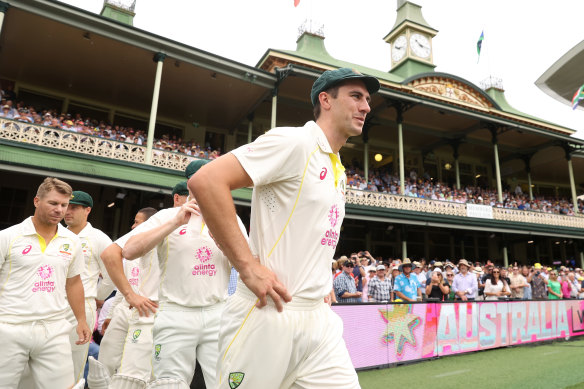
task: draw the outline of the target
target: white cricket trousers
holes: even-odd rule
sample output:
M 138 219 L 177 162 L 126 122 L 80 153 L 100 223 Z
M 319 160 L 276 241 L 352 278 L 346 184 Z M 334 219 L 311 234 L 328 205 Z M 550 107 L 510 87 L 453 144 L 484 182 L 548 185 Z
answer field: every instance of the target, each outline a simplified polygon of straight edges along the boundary
M 152 360 L 153 374 L 156 379 L 165 378 L 182 379 L 186 384 L 190 385 L 196 365 L 197 359 L 202 369 L 206 387 L 210 389 L 215 387 L 216 368 L 218 352 L 218 344 L 219 324 L 225 303 L 219 303 L 206 307 L 190 308 L 166 302 L 162 305 L 156 316 L 153 329 L 154 345 Z
M 65 319 L 50 321 L 39 321 L 20 324 L 12 324 L 0 322 L 0 344 L 2 348 L 0 355 L 0 389 L 13 389 L 18 387 L 21 376 L 27 364 L 29 365 L 35 389 L 69 388 L 74 384 L 73 365 L 69 340 L 69 333 L 72 325 Z
M 360 388 L 357 375 L 342 336 L 343 332 L 343 323 L 339 316 L 322 300 L 310 300 L 295 298 L 284 306 L 284 311 L 279 313 L 270 298 L 268 305 L 260 309 L 256 308 L 257 297 L 239 280 L 235 294 L 228 299 L 221 321 L 219 358 L 217 370 L 218 374 L 216 388 L 236 387 L 240 389 L 275 388 L 320 388 L 353 389 Z
M 151 314 L 147 317 L 140 317 L 136 309 L 130 309 L 127 303 L 123 301 L 115 307 L 110 323 L 101 342 L 98 360 L 106 367 L 111 377 L 116 373 L 146 381 L 150 380 L 152 376 L 152 367 L 151 360 L 153 344 L 152 337 L 152 329 L 155 315 Z
M 69 309 L 66 317 L 72 327 L 69 336 L 70 346 L 72 350 L 72 357 L 73 361 L 75 382 L 79 381 L 83 377 L 84 369 L 86 364 L 89 347 L 90 342 L 80 345 L 75 344 L 79 337 L 76 331 L 77 321 L 71 309 Z M 95 299 L 85 299 L 85 309 L 86 321 L 89 329 L 91 330 L 95 327 L 96 317 L 96 304 Z

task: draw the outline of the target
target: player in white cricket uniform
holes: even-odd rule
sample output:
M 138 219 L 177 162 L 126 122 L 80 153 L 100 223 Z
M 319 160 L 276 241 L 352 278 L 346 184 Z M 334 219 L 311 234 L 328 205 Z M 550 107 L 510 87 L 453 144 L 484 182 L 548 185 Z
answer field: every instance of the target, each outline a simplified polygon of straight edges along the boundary
M 108 275 L 100 256 L 103 251 L 111 244 L 111 239 L 101 231 L 93 227 L 87 220 L 93 206 L 93 199 L 88 193 L 81 191 L 74 191 L 64 218 L 69 230 L 75 233 L 80 238 L 84 261 L 84 266 L 81 275 L 85 296 L 85 307 L 86 321 L 89 328 L 94 328 L 96 320 L 96 299 L 103 300 L 113 291 L 113 285 L 109 281 L 98 283 L 100 272 L 107 281 Z M 75 381 L 82 379 L 87 357 L 90 342 L 82 345 L 76 345 L 76 333 L 74 329 L 70 333 L 70 342 L 72 349 Z M 70 323 L 75 324 L 75 317 L 71 309 L 66 317 Z
M 330 263 L 335 251 L 344 214 L 345 176 L 338 152 L 348 138 L 361 133 L 369 107 L 370 94 L 379 90 L 379 81 L 345 68 L 326 72 L 314 83 L 311 93 L 316 122 L 308 122 L 304 127 L 272 129 L 252 143 L 241 147 L 205 166 L 189 180 L 189 188 L 197 198 L 201 210 L 216 240 L 240 274 L 241 281 L 235 294 L 228 300 L 221 324 L 218 387 L 248 388 L 359 388 L 356 371 L 347 368 L 351 361 L 342 337 L 343 323 L 324 301 L 331 291 Z M 253 185 L 249 249 L 243 237 L 238 233 L 230 190 Z
M 161 210 L 145 223 L 132 232 L 133 237 L 126 243 L 123 250 L 124 258 L 133 259 L 156 247 L 161 269 L 161 278 L 159 292 L 159 309 L 154 323 L 153 334 L 154 338 L 153 373 L 156 380 L 150 384 L 154 387 L 165 387 L 162 382 L 172 381 L 182 387 L 188 388 L 195 370 L 196 360 L 199 360 L 207 388 L 215 387 L 216 365 L 218 350 L 218 337 L 220 318 L 227 295 L 231 265 L 213 240 L 203 220 L 199 215 L 195 200 L 192 199 L 179 208 Z M 208 161 L 198 160 L 191 163 L 186 171 L 187 175 L 191 174 Z M 239 233 L 245 235 L 243 224 L 239 221 Z
M 66 212 L 72 191 L 68 184 L 55 178 L 46 178 L 40 186 L 34 199 L 35 214 L 21 223 L 0 232 L 0 343 L 2 347 L 2 354 L 6 356 L 0 364 L 0 388 L 16 388 L 26 365 L 30 366 L 35 388 L 69 388 L 74 384 L 73 367 L 69 337 L 71 325 L 65 318 L 70 305 L 76 317 L 77 344 L 84 344 L 90 340 L 91 334 L 85 318 L 83 285 L 80 277 L 83 267 L 82 248 L 78 237 L 60 224 Z
M 135 303 L 136 299 L 143 295 L 157 302 L 157 294 L 159 278 L 159 268 L 155 251 L 149 252 L 140 259 L 133 261 L 128 261 L 122 258 L 122 247 L 130 235 L 126 234 L 108 247 L 102 254 L 103 261 L 113 281 L 119 289 L 114 299 L 111 318 L 101 342 L 98 359 L 107 370 L 107 377 L 100 382 L 92 376 L 92 386 L 107 387 L 104 382 L 115 373 L 148 381 L 151 376 L 151 366 L 150 359 L 152 347 L 151 329 L 153 321 L 153 314 L 141 320 L 137 311 L 128 301 Z M 138 211 L 135 217 L 132 230 L 147 220 L 158 211 L 153 208 L 145 208 Z

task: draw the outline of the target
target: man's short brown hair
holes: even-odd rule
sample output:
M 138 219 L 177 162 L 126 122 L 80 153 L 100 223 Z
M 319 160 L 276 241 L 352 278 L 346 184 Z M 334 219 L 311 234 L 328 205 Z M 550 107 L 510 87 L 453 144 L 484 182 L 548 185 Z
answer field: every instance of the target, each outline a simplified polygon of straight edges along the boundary
M 59 193 L 66 195 L 71 196 L 73 191 L 71 186 L 65 182 L 56 178 L 52 177 L 48 177 L 44 179 L 44 180 L 38 188 L 37 193 L 35 197 L 42 198 L 46 195 L 53 190 L 55 190 Z
M 342 83 L 333 86 L 325 91 L 324 92 L 328 93 L 333 98 L 337 98 L 338 94 L 339 88 L 342 84 Z M 313 108 L 313 113 L 315 121 L 319 118 L 321 111 L 320 101 L 318 99 Z
M 150 207 L 146 207 L 139 210 L 137 213 L 140 213 L 144 215 L 145 216 L 145 220 L 147 220 L 152 216 L 158 212 L 155 208 Z

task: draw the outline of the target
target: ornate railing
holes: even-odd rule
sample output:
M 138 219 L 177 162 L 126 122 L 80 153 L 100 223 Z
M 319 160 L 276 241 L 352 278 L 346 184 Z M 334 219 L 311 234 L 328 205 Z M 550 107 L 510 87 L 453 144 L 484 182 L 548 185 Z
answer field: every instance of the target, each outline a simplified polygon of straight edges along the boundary
M 364 191 L 360 190 L 348 189 L 346 192 L 346 199 L 347 203 L 366 206 L 388 208 L 437 214 L 438 215 L 443 215 L 467 217 L 467 205 L 463 203 L 435 200 L 390 194 Z M 527 223 L 579 228 L 584 228 L 584 216 L 578 215 L 572 216 L 553 214 L 541 212 L 492 207 L 493 220 L 498 220 L 521 223 Z
M 57 129 L 0 118 L 0 139 L 7 140 L 74 152 L 122 161 L 145 164 L 146 147 L 141 145 L 113 140 L 65 130 Z M 434 214 L 464 217 L 468 216 L 467 205 L 463 203 L 435 200 L 367 191 L 348 189 L 346 193 L 347 203 L 382 208 L 387 208 L 428 213 Z M 579 228 L 584 228 L 584 216 L 570 216 L 503 208 L 492 208 L 493 219 L 521 223 L 528 223 Z M 183 171 L 190 162 L 196 158 L 180 153 L 154 149 L 152 153 L 152 165 L 164 168 Z
M 81 133 L 58 129 L 0 118 L 0 139 L 3 139 L 46 147 L 123 161 L 145 164 L 146 146 L 108 139 Z M 152 153 L 152 165 L 173 170 L 184 171 L 187 165 L 196 158 L 180 153 L 154 149 Z

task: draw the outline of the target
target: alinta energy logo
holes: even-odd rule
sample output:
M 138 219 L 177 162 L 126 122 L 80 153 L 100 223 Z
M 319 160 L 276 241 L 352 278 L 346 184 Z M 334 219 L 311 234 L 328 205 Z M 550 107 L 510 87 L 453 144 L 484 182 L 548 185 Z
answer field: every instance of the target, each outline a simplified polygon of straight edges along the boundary
M 155 351 L 154 358 L 156 361 L 160 361 L 161 360 L 160 356 L 161 350 L 161 344 L 156 344 L 155 347 Z
M 208 263 L 212 257 L 213 253 L 211 249 L 207 246 L 203 246 L 198 248 L 195 252 L 195 257 L 198 259 L 199 263 L 197 263 L 193 266 L 192 275 L 199 276 L 197 275 L 210 276 L 216 276 L 217 271 L 214 263 Z
M 324 235 L 321 239 L 321 245 L 336 248 L 337 242 L 338 242 L 339 234 L 334 229 L 338 223 L 340 218 L 340 214 L 337 205 L 332 205 L 328 212 L 327 216 L 330 223 L 331 228 L 327 229 Z
M 37 271 L 37 273 L 41 280 L 34 283 L 32 290 L 33 293 L 43 292 L 52 293 L 55 289 L 55 282 L 50 280 L 54 273 L 54 268 L 50 265 L 41 265 Z

